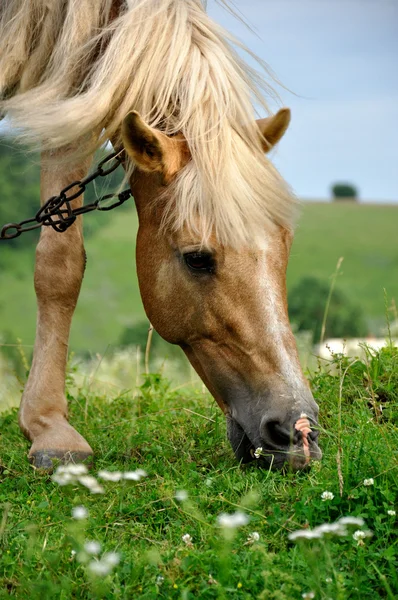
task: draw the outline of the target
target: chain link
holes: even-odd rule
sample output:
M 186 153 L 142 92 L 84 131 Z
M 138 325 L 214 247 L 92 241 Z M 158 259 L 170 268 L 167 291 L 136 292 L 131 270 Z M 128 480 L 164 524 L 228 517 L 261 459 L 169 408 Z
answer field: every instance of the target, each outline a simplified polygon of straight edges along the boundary
M 132 191 L 128 188 L 117 194 L 108 194 L 101 197 L 90 204 L 73 209 L 70 203 L 84 193 L 87 185 L 99 177 L 105 177 L 114 171 L 122 162 L 121 154 L 116 152 L 106 156 L 97 166 L 96 170 L 85 178 L 71 183 L 60 191 L 59 196 L 54 196 L 47 200 L 34 217 L 15 223 L 10 223 L 3 226 L 0 233 L 0 240 L 5 240 L 17 238 L 23 233 L 45 226 L 51 226 L 56 232 L 64 232 L 73 224 L 78 216 L 95 210 L 108 211 L 122 204 L 132 197 Z M 108 205 L 107 201 L 112 198 L 118 199 Z M 106 167 L 114 159 L 114 163 Z

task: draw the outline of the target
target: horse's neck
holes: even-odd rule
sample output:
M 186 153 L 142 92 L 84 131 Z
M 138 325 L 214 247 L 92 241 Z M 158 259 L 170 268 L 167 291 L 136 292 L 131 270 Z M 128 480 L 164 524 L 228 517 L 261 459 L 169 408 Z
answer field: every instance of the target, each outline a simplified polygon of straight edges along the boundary
M 134 199 L 140 224 L 146 223 L 150 220 L 152 225 L 159 229 L 161 224 L 165 201 L 159 200 L 159 196 L 163 190 L 160 180 L 160 175 L 156 174 L 149 174 L 136 169 L 133 173 L 130 179 L 130 185 Z

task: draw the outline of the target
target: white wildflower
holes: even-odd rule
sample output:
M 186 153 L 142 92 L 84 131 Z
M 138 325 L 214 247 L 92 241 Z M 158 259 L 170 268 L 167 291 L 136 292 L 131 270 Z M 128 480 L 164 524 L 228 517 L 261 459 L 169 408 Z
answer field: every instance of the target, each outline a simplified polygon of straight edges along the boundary
M 183 490 L 177 490 L 175 494 L 175 499 L 180 502 L 186 501 L 188 499 L 188 495 L 187 491 Z
M 364 544 L 364 540 L 366 536 L 365 537 L 365 532 L 359 529 L 352 536 L 359 546 L 363 546 Z
M 373 486 L 374 484 L 374 479 L 372 478 L 368 478 L 363 481 L 363 485 L 366 486 Z
M 297 539 L 319 539 L 322 537 L 322 533 L 318 531 L 314 530 L 307 529 L 303 530 L 298 530 L 293 532 L 288 535 L 288 538 L 293 541 Z
M 183 543 L 184 542 L 188 547 L 192 547 L 193 546 L 192 541 L 192 536 L 189 534 L 187 533 L 182 536 Z
M 258 532 L 255 531 L 255 532 L 250 533 L 248 537 L 247 538 L 247 542 L 245 543 L 249 544 L 249 545 L 259 541 L 260 540 L 260 536 Z
M 290 540 L 303 539 L 317 539 L 322 538 L 327 535 L 345 536 L 348 535 L 347 526 L 362 526 L 365 524 L 362 518 L 348 516 L 347 517 L 343 517 L 334 523 L 324 523 L 312 529 L 305 529 L 296 531 L 289 534 L 288 537 Z M 365 532 L 365 536 L 371 535 L 371 532 Z M 359 530 L 359 534 L 364 533 Z
M 347 531 L 345 527 L 339 522 L 335 522 L 337 523 L 332 523 L 330 524 L 326 523 L 321 525 L 317 527 L 313 530 L 321 534 L 321 536 L 328 534 L 343 536 L 347 535 Z
M 144 470 L 140 468 L 135 471 L 140 477 L 144 477 L 148 476 L 148 473 Z
M 81 475 L 85 475 L 87 472 L 87 467 L 83 464 L 69 464 L 65 465 L 59 465 L 55 472 L 52 476 L 52 480 L 62 486 L 76 483 L 77 479 L 76 478 Z
M 83 475 L 88 473 L 88 470 L 85 464 L 71 464 L 73 463 L 66 465 L 65 464 L 64 468 L 66 472 L 72 475 L 77 476 Z
M 112 567 L 109 565 L 101 561 L 93 560 L 87 566 L 88 569 L 93 575 L 106 577 L 112 570 Z
M 254 456 L 257 460 L 258 459 L 261 457 L 263 450 L 263 448 L 262 447 L 258 447 L 254 452 Z
M 89 487 L 90 492 L 93 494 L 102 494 L 106 491 L 105 490 L 101 485 L 97 484 L 96 486 Z
M 76 520 L 82 520 L 87 518 L 88 516 L 88 510 L 83 506 L 75 506 L 72 510 L 72 517 Z
M 88 488 L 94 487 L 98 485 L 96 478 L 90 475 L 83 475 L 85 476 L 80 476 L 78 479 L 79 483 Z
M 159 587 L 160 586 L 164 583 L 164 577 L 162 575 L 158 575 L 156 579 L 156 583 Z
M 334 496 L 334 495 L 332 492 L 328 491 L 324 491 L 321 495 L 322 501 L 324 501 L 333 500 Z
M 138 469 L 135 471 L 129 471 L 125 472 L 122 474 L 122 478 L 126 480 L 136 481 L 140 481 L 140 479 L 147 476 L 147 472 L 142 469 Z
M 244 513 L 240 511 L 236 511 L 235 513 L 231 514 L 221 513 L 217 518 L 218 523 L 221 527 L 230 528 L 235 528 L 247 525 L 249 521 L 249 517 Z
M 387 514 L 390 516 L 394 516 L 396 515 L 396 511 L 391 509 L 387 511 Z
M 93 493 L 103 493 L 104 490 L 93 476 L 86 474 L 88 473 L 86 465 L 80 464 L 70 464 L 68 465 L 62 465 L 58 467 L 52 477 L 53 480 L 61 486 L 66 485 L 79 483 L 89 489 Z
M 142 478 L 134 471 L 131 471 L 123 473 L 123 479 L 127 480 L 128 481 L 138 481 Z
M 332 579 L 331 577 L 327 577 L 326 579 L 325 577 L 325 582 L 328 583 L 332 583 Z
M 92 555 L 96 555 L 100 553 L 101 549 L 101 545 L 99 542 L 95 541 L 89 541 L 84 544 L 84 548 L 87 553 Z
M 136 481 L 140 481 L 141 478 L 147 476 L 147 472 L 142 469 L 138 469 L 134 471 L 125 471 L 127 472 L 102 470 L 98 472 L 98 477 L 105 481 L 114 482 L 118 482 L 122 480 Z
M 310 592 L 306 592 L 302 594 L 302 598 L 307 599 L 311 599 L 315 598 L 315 593 L 311 591 Z
M 72 549 L 71 552 L 71 557 L 74 557 L 76 555 L 76 551 Z
M 76 481 L 75 477 L 71 474 L 67 472 L 61 471 L 60 472 L 59 467 L 51 477 L 54 482 L 61 486 L 72 484 L 76 482 Z
M 94 575 L 101 576 L 106 576 L 111 573 L 114 567 L 118 565 L 120 561 L 120 555 L 114 552 L 106 553 L 99 559 L 92 560 L 87 566 L 88 570 Z
M 104 489 L 93 476 L 89 475 L 85 475 L 78 477 L 78 479 L 79 483 L 88 489 L 92 494 L 104 493 Z
M 347 516 L 339 519 L 338 522 L 342 525 L 363 526 L 364 524 L 364 520 L 359 517 L 355 517 Z
M 101 560 L 106 564 L 112 568 L 118 565 L 120 561 L 120 556 L 118 553 L 114 552 L 108 552 L 103 555 Z
M 364 544 L 363 540 L 367 537 L 371 537 L 373 535 L 371 531 L 368 531 L 358 530 L 354 532 L 353 537 L 354 540 L 357 541 L 358 545 L 359 546 Z
M 122 477 L 122 473 L 119 471 L 112 471 L 102 470 L 98 472 L 98 476 L 99 478 L 104 480 L 105 481 L 116 482 L 120 481 Z

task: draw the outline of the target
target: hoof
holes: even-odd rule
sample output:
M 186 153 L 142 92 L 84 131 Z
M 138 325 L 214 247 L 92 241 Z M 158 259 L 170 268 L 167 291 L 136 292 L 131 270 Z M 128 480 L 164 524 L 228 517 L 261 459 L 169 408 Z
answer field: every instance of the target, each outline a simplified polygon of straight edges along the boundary
M 92 467 L 93 457 L 92 453 L 79 451 L 73 452 L 74 451 L 51 450 L 37 450 L 29 456 L 29 462 L 33 465 L 35 469 L 39 469 L 44 471 L 51 472 L 59 464 L 77 464 L 84 463 L 88 467 Z

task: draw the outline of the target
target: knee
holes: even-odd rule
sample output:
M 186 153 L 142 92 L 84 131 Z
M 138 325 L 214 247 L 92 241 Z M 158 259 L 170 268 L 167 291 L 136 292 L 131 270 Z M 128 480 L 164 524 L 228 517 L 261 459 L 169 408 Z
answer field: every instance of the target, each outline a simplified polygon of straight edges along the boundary
M 46 231 L 42 234 L 36 250 L 36 263 L 34 283 L 37 296 L 41 298 L 51 300 L 55 299 L 62 300 L 67 304 L 71 302 L 74 304 L 79 292 L 86 264 L 86 256 L 81 235 L 68 236 L 64 233 Z

